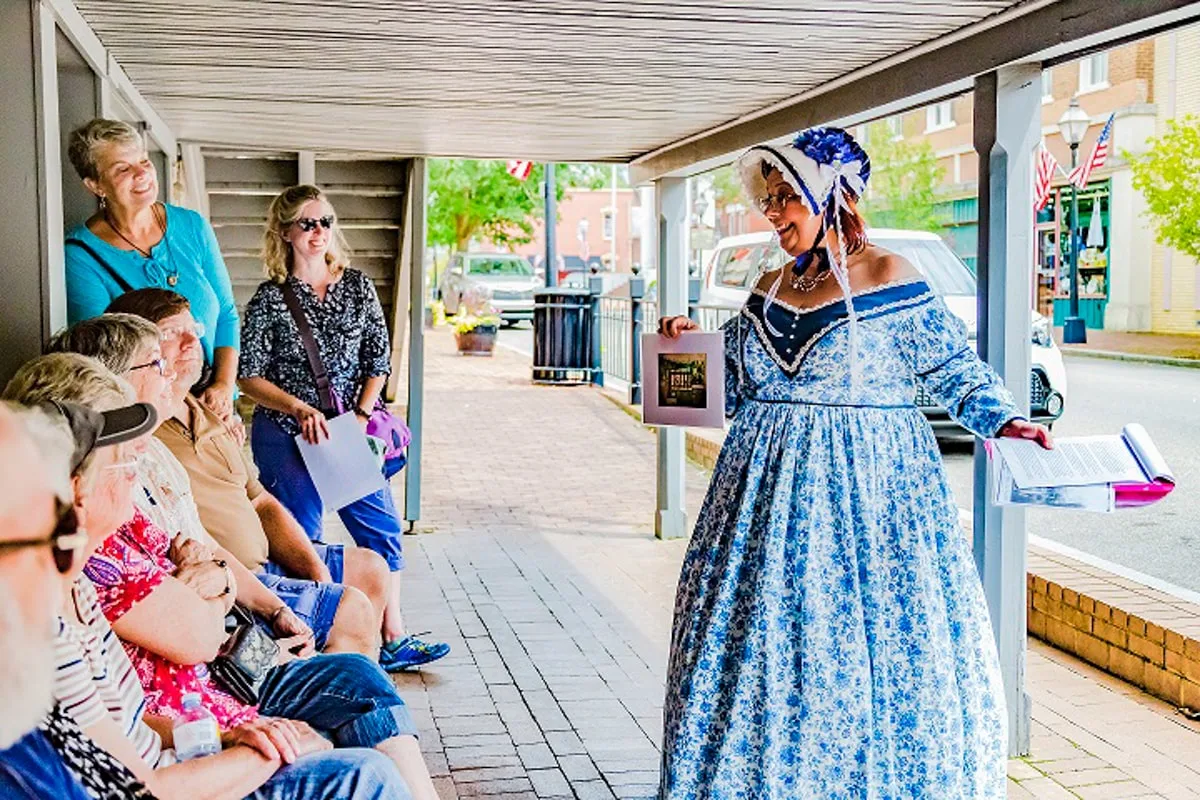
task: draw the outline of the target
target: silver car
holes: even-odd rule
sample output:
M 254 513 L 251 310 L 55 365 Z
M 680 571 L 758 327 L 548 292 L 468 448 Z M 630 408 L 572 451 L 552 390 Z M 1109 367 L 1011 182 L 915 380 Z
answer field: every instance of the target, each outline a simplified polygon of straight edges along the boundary
M 526 258 L 511 253 L 459 253 L 454 255 L 441 279 L 439 289 L 448 315 L 458 313 L 464 295 L 474 288 L 481 288 L 490 294 L 493 308 L 507 326 L 522 320 L 532 320 L 534 305 L 533 292 L 544 283 Z

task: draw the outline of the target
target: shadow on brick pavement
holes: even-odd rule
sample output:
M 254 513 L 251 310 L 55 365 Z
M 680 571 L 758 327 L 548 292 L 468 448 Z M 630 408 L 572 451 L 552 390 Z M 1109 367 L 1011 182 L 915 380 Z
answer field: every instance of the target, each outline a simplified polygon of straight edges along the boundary
M 395 677 L 422 732 L 422 746 L 442 798 L 653 798 L 656 792 L 664 681 L 674 592 L 685 541 L 658 541 L 653 536 L 655 440 L 643 427 L 591 388 L 532 386 L 527 358 L 502 349 L 490 360 L 457 357 L 449 334 L 436 330 L 427 336 L 426 432 L 421 535 L 406 537 L 405 612 L 409 624 L 453 645 L 451 656 L 423 670 Z M 1200 797 L 1200 775 L 1190 754 L 1200 753 L 1200 729 L 1159 703 L 1053 649 L 1032 641 L 1028 670 L 1035 707 L 1032 757 L 1010 761 L 1010 798 Z M 688 467 L 688 510 L 695 515 L 708 480 L 703 471 Z

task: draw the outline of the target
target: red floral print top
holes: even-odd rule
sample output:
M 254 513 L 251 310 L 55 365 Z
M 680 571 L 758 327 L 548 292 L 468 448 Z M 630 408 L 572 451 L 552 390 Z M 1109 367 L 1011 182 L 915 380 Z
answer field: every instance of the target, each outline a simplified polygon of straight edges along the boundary
M 138 603 L 150 595 L 166 577 L 174 574 L 178 567 L 167 557 L 170 541 L 166 533 L 137 511 L 132 519 L 110 536 L 87 562 L 83 571 L 95 586 L 103 615 L 113 624 Z M 215 717 L 222 730 L 229 730 L 255 718 L 258 709 L 243 704 L 213 685 L 206 664 L 182 665 L 174 663 L 142 646 L 122 641 L 146 694 L 146 713 L 173 718 L 180 714 L 183 696 L 194 691 L 201 695 L 203 704 Z

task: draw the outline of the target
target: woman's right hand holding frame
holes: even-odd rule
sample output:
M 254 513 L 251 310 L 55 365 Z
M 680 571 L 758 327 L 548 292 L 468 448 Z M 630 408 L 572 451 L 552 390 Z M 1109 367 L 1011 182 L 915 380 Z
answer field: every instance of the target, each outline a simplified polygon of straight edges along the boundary
M 676 338 L 682 333 L 686 331 L 699 330 L 700 326 L 693 320 L 686 316 L 678 315 L 680 316 L 669 316 L 660 318 L 658 332 L 662 335 L 672 339 Z

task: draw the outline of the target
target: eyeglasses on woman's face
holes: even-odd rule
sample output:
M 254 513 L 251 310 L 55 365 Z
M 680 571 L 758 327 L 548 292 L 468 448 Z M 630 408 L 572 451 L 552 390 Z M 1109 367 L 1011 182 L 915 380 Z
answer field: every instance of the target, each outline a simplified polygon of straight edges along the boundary
M 156 368 L 159 375 L 163 377 L 167 376 L 169 371 L 168 366 L 168 362 L 166 358 L 160 357 L 152 360 L 143 364 L 131 366 L 128 371 L 131 372 L 152 367 Z
M 334 222 L 334 215 L 325 215 L 319 218 L 303 217 L 297 219 L 294 224 L 298 226 L 303 232 L 310 232 L 314 230 L 319 226 L 327 230 L 331 228 Z
M 70 572 L 77 555 L 86 546 L 87 534 L 78 528 L 78 521 L 74 507 L 70 504 L 56 498 L 56 516 L 54 528 L 48 537 L 32 539 L 0 541 L 0 552 L 27 548 L 50 546 L 56 567 L 60 574 L 66 574 Z
M 786 208 L 787 204 L 793 200 L 798 199 L 797 195 L 787 187 L 779 188 L 775 193 L 768 194 L 764 197 L 756 198 L 756 204 L 760 211 L 764 214 L 775 212 L 781 212 Z
M 202 323 L 194 322 L 191 325 L 186 324 L 163 328 L 160 328 L 160 342 L 167 343 L 185 336 L 190 336 L 198 340 L 203 338 L 205 332 L 205 328 Z

